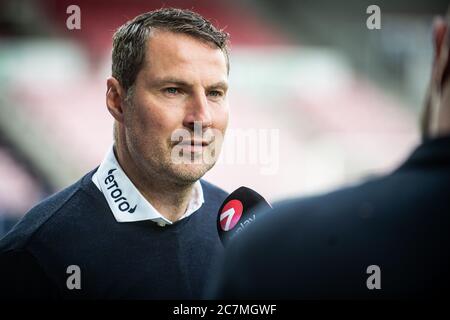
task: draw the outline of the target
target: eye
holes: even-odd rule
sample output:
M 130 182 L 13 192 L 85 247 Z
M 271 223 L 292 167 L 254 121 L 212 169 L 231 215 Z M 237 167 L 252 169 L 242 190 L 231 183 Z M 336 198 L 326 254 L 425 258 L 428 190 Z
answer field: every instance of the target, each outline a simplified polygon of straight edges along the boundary
M 213 90 L 208 93 L 211 96 L 215 97 L 219 97 L 223 96 L 223 92 L 215 90 Z
M 173 95 L 179 93 L 179 92 L 178 88 L 174 87 L 167 87 L 169 88 L 165 88 L 164 91 L 165 92 L 171 95 Z

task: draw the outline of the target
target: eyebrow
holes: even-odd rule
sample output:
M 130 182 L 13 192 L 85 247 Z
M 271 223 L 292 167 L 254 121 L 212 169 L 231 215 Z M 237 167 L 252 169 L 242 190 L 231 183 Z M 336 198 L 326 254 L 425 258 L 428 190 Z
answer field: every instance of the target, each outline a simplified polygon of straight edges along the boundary
M 151 85 L 154 86 L 161 86 L 169 83 L 178 85 L 183 86 L 188 86 L 188 84 L 187 82 L 176 78 L 171 77 L 167 77 L 165 78 L 158 78 L 152 81 L 151 80 Z
M 151 82 L 151 85 L 157 87 L 162 86 L 166 84 L 174 84 L 179 86 L 188 87 L 191 85 L 187 82 L 183 80 L 177 78 L 171 77 L 167 77 L 165 78 L 160 78 L 156 79 Z M 210 90 L 211 89 L 218 88 L 222 88 L 223 90 L 227 90 L 228 88 L 228 83 L 225 81 L 220 81 L 213 84 L 207 86 L 206 89 Z
M 213 84 L 206 87 L 208 90 L 218 88 L 220 88 L 225 91 L 228 89 L 228 83 L 224 81 L 220 81 L 218 82 Z

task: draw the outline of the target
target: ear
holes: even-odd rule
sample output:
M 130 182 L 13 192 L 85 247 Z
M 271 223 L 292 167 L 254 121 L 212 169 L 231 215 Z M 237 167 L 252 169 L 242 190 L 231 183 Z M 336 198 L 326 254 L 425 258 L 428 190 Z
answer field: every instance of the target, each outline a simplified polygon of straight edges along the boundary
M 445 20 L 439 17 L 440 18 L 436 18 L 433 24 L 433 31 L 434 47 L 435 51 L 433 67 L 433 78 L 434 84 L 440 92 L 448 72 L 449 54 L 449 40 L 450 38 L 449 27 Z
M 422 133 L 424 138 L 438 136 L 440 133 L 443 113 L 447 112 L 445 107 L 446 103 L 442 104 L 442 92 L 445 86 L 446 77 L 448 76 L 449 48 L 449 29 L 448 24 L 443 18 L 439 17 L 433 21 L 433 34 L 434 60 L 432 66 L 432 72 L 426 100 L 425 107 L 422 119 Z
M 119 122 L 119 123 L 123 123 L 124 115 L 124 103 L 126 95 L 125 91 L 121 85 L 118 80 L 113 77 L 107 78 L 107 83 L 106 102 L 108 110 L 115 120 Z

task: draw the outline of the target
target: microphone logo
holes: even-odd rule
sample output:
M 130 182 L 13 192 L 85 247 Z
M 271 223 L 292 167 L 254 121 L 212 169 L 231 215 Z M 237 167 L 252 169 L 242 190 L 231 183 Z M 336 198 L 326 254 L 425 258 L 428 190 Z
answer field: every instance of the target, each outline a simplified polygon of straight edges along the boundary
M 224 231 L 228 231 L 234 228 L 239 221 L 241 217 L 243 210 L 243 206 L 241 201 L 237 200 L 231 200 L 224 206 L 220 214 L 220 225 L 222 230 Z

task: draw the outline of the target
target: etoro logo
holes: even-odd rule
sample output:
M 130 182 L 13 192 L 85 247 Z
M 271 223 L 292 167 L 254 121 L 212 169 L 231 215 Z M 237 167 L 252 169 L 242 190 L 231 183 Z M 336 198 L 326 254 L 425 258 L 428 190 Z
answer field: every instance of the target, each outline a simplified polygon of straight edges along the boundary
M 239 221 L 241 217 L 243 210 L 243 206 L 240 200 L 231 200 L 224 206 L 220 214 L 220 225 L 223 231 L 228 231 L 234 228 Z
M 105 184 L 108 185 L 107 189 L 110 190 L 110 194 L 112 198 L 113 198 L 115 203 L 118 203 L 118 207 L 120 211 L 124 212 L 127 211 L 131 213 L 135 212 L 137 205 L 135 205 L 132 209 L 126 198 L 122 196 L 123 192 L 122 191 L 119 187 L 115 178 L 113 174 L 114 171 L 118 169 L 115 168 L 108 171 L 108 175 L 105 179 Z

